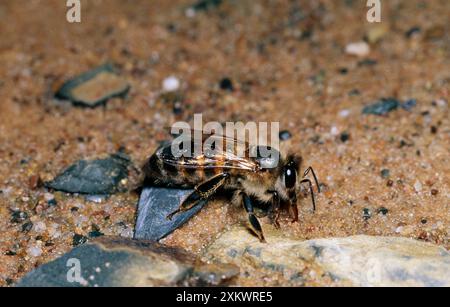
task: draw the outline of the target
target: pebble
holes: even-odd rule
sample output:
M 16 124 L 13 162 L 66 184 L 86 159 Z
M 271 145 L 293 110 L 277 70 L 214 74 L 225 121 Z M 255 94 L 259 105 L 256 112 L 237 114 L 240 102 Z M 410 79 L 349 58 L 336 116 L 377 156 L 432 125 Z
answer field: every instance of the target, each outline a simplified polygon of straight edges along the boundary
M 383 169 L 381 172 L 381 177 L 384 178 L 389 178 L 390 174 L 390 170 L 388 169 Z
M 33 223 L 31 222 L 27 222 L 23 224 L 22 227 L 22 232 L 27 233 L 33 228 Z
M 87 201 L 95 203 L 101 203 L 106 200 L 107 196 L 103 195 L 87 195 L 85 198 Z
M 73 249 L 66 254 L 55 260 L 41 266 L 29 273 L 16 284 L 17 287 L 121 287 L 202 286 L 227 286 L 239 273 L 238 268 L 233 265 L 210 262 L 206 263 L 198 259 L 192 254 L 178 248 L 163 246 L 158 243 L 113 237 L 103 237 Z M 82 265 L 82 269 L 79 281 L 68 280 L 68 269 L 67 264 L 70 259 L 78 259 Z M 34 255 L 39 255 L 39 248 L 28 251 Z
M 334 136 L 337 136 L 339 133 L 339 129 L 335 126 L 333 126 L 330 131 L 330 134 Z
M 42 248 L 37 245 L 31 245 L 27 250 L 27 254 L 32 257 L 38 257 L 42 255 Z
M 220 82 L 219 87 L 223 90 L 232 92 L 234 89 L 233 82 L 228 78 L 223 78 Z
M 164 79 L 162 87 L 163 87 L 163 91 L 168 92 L 173 92 L 179 90 L 180 86 L 180 82 L 179 79 L 173 76 L 167 77 L 169 78 Z
M 132 238 L 133 236 L 133 229 L 128 227 L 124 229 L 120 234 L 121 237 L 128 238 Z
M 284 130 L 279 133 L 279 139 L 282 141 L 286 141 L 292 138 L 292 134 L 288 131 L 286 130 Z
M 46 192 L 45 194 L 44 192 L 44 198 L 47 202 L 54 199 L 55 198 L 53 194 L 51 193 Z
M 417 34 L 421 32 L 421 28 L 417 26 L 415 26 L 411 28 L 405 33 L 405 36 L 408 38 L 410 38 Z
M 104 233 L 101 232 L 97 230 L 95 230 L 90 232 L 89 232 L 88 236 L 90 237 L 88 238 L 97 238 L 105 235 L 104 234 Z
M 13 211 L 11 215 L 11 223 L 20 223 L 24 221 L 28 218 L 28 214 L 26 212 L 20 211 Z
M 38 233 L 43 233 L 47 228 L 45 223 L 41 221 L 39 222 L 34 223 L 33 230 Z
M 448 103 L 447 102 L 445 99 L 438 99 L 436 102 L 436 104 L 440 107 L 446 107 Z
M 417 101 L 415 99 L 411 99 L 401 104 L 401 107 L 405 110 L 410 111 L 417 105 Z
M 82 235 L 78 234 L 74 234 L 72 242 L 72 245 L 75 247 L 83 244 L 87 242 L 88 238 Z
M 374 103 L 363 108 L 363 114 L 384 115 L 385 115 L 398 108 L 400 104 L 398 100 L 393 98 L 382 98 L 381 100 Z
M 189 18 L 195 17 L 196 13 L 199 12 L 208 10 L 219 6 L 222 4 L 223 0 L 198 0 L 198 1 L 188 8 L 185 13 L 187 17 L 191 17 Z
M 125 97 L 130 89 L 130 86 L 127 81 L 116 74 L 114 67 L 110 64 L 106 64 L 78 76 L 68 81 L 59 89 L 55 95 L 56 98 L 71 101 L 75 106 L 96 107 L 104 104 L 110 99 L 114 97 Z
M 119 152 L 105 159 L 89 160 L 81 160 L 66 169 L 52 181 L 45 183 L 46 187 L 56 190 L 71 193 L 76 193 L 92 195 L 108 195 L 119 191 L 124 188 L 119 184 L 128 177 L 128 168 L 131 163 L 130 159 L 126 154 Z
M 363 216 L 364 220 L 367 220 L 371 218 L 372 214 L 370 210 L 371 209 L 365 208 L 363 210 Z
M 263 272 L 257 276 L 253 276 L 255 285 L 261 285 L 269 281 L 261 281 L 257 279 L 273 275 L 281 272 L 284 278 L 274 280 L 275 285 L 304 286 L 303 280 L 291 280 L 292 273 L 305 272 L 304 268 L 307 267 L 315 270 L 305 270 L 310 272 L 317 271 L 319 276 L 332 276 L 336 282 L 349 282 L 354 286 L 429 286 L 436 286 L 441 287 L 450 285 L 450 253 L 443 247 L 406 238 L 373 236 L 353 236 L 342 238 L 333 238 L 306 240 L 298 240 L 284 236 L 282 232 L 274 231 L 265 231 L 267 244 L 261 244 L 245 227 L 238 225 L 232 227 L 206 248 L 204 259 L 210 261 L 217 261 L 238 265 L 242 272 Z
M 52 199 L 50 200 L 46 203 L 50 206 L 56 206 L 57 204 L 57 203 L 56 199 Z
M 377 64 L 378 62 L 377 60 L 371 59 L 365 59 L 363 60 L 362 60 L 358 62 L 358 66 L 373 66 Z
M 420 192 L 422 191 L 422 186 L 421 182 L 417 180 L 414 185 L 414 187 L 415 191 L 419 193 Z
M 338 113 L 339 116 L 343 118 L 347 118 L 351 113 L 350 110 L 346 109 L 342 110 Z
M 343 132 L 342 134 L 341 132 L 340 138 L 341 142 L 345 143 L 346 142 L 350 140 L 350 134 L 347 132 Z
M 368 55 L 370 52 L 370 47 L 366 42 L 362 41 L 361 42 L 357 42 L 351 43 L 346 46 L 345 51 L 347 54 L 354 55 L 359 57 L 363 57 Z
M 384 207 L 380 207 L 378 210 L 378 213 L 381 213 L 383 215 L 388 215 L 386 214 L 390 211 L 388 209 Z

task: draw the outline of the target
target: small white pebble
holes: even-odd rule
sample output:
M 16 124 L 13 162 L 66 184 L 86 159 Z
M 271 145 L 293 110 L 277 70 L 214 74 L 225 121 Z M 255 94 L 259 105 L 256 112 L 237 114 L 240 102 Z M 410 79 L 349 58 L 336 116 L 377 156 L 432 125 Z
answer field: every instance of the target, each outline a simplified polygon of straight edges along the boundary
M 92 275 L 88 277 L 90 278 L 89 279 L 92 281 L 96 278 L 94 277 L 96 276 Z
M 133 230 L 131 228 L 127 228 L 123 230 L 120 234 L 121 237 L 128 238 L 132 238 L 133 236 Z
M 38 233 L 43 233 L 47 228 L 45 223 L 41 221 L 40 222 L 34 223 L 33 228 L 34 231 Z
M 421 192 L 422 190 L 422 185 L 420 181 L 416 181 L 414 185 L 414 188 L 416 192 Z
M 13 188 L 11 187 L 8 187 L 0 189 L 1 190 L 3 195 L 7 197 L 9 197 L 12 192 L 13 192 Z
M 189 8 L 185 10 L 185 13 L 186 17 L 191 18 L 195 17 L 196 13 L 195 9 L 191 8 Z
M 401 233 L 403 229 L 403 228 L 404 227 L 400 226 L 396 228 L 395 231 L 397 233 Z
M 339 113 L 339 116 L 343 118 L 345 118 L 349 116 L 351 112 L 349 111 L 351 110 L 345 109 L 343 111 L 342 109 Z
M 105 196 L 99 195 L 88 195 L 87 197 L 86 195 L 86 200 L 90 202 L 97 203 L 101 203 L 105 200 Z
M 112 265 L 108 262 L 106 264 L 105 262 L 105 267 L 108 268 Z
M 438 99 L 436 102 L 436 104 L 440 107 L 446 107 L 447 105 L 447 101 L 443 99 Z
M 170 92 L 177 91 L 180 87 L 180 82 L 176 77 L 172 76 L 170 76 L 163 81 L 163 90 L 166 92 Z
M 367 56 L 369 54 L 370 50 L 370 46 L 365 42 L 361 41 L 362 42 L 357 42 L 351 43 L 346 46 L 345 51 L 347 54 L 354 55 L 361 57 Z
M 32 257 L 38 257 L 42 255 L 42 250 L 39 246 L 33 245 L 35 246 L 30 246 L 27 250 L 27 254 Z
M 95 268 L 96 273 L 100 273 L 101 272 L 101 268 L 100 267 L 96 267 L 98 268 Z
M 53 200 L 55 198 L 53 194 L 47 192 L 47 193 L 44 194 L 44 199 L 47 201 Z
M 335 126 L 334 125 L 331 129 L 330 133 L 332 134 L 330 135 L 337 136 L 339 133 L 339 129 Z

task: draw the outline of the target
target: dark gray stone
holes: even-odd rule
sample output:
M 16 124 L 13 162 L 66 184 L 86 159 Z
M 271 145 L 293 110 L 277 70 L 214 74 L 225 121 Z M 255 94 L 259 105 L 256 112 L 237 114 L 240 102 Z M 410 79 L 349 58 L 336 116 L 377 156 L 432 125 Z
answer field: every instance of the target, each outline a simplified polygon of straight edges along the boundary
M 373 104 L 366 106 L 363 110 L 363 114 L 381 115 L 385 115 L 398 108 L 400 105 L 399 101 L 393 98 L 384 98 L 379 101 Z
M 200 210 L 205 204 L 205 202 L 186 212 L 175 215 L 171 221 L 166 219 L 167 216 L 178 208 L 182 202 L 193 190 L 174 189 L 154 187 L 145 187 L 142 191 L 138 207 L 138 214 L 135 229 L 135 233 L 134 237 L 137 239 L 143 239 L 157 241 L 163 238 L 171 233 L 187 221 Z
M 292 134 L 288 131 L 286 130 L 284 130 L 279 133 L 279 137 L 280 141 L 286 141 L 292 138 Z
M 52 181 L 45 183 L 46 187 L 56 190 L 71 193 L 76 193 L 94 195 L 105 195 L 120 191 L 120 182 L 128 177 L 128 168 L 131 162 L 128 156 L 123 153 L 119 152 L 105 159 L 91 160 L 80 160 L 65 170 Z
M 190 7 L 196 12 L 199 12 L 208 10 L 219 6 L 222 4 L 223 0 L 199 0 L 194 4 Z
M 382 98 L 381 100 L 374 103 L 363 108 L 363 114 L 381 115 L 385 115 L 401 107 L 402 108 L 407 111 L 411 111 L 417 104 L 417 100 L 413 99 L 408 100 L 402 103 L 402 102 L 394 98 Z
M 124 238 L 104 237 L 76 248 L 55 261 L 43 265 L 31 272 L 18 282 L 16 286 L 22 287 L 112 287 L 147 286 L 176 286 L 223 285 L 239 273 L 238 268 L 232 265 L 214 264 L 207 264 L 197 260 L 194 256 L 181 249 L 166 247 L 154 242 L 133 240 Z

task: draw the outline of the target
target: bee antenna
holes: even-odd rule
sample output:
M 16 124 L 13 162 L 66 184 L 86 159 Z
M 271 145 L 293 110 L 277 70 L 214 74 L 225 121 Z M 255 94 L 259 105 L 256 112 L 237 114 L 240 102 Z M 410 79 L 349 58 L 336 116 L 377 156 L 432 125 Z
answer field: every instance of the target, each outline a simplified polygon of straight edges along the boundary
M 304 173 L 304 176 L 302 177 L 305 177 L 311 172 L 315 181 L 315 183 L 317 187 L 319 193 L 321 193 L 321 191 L 319 183 L 316 175 L 312 167 L 308 167 Z

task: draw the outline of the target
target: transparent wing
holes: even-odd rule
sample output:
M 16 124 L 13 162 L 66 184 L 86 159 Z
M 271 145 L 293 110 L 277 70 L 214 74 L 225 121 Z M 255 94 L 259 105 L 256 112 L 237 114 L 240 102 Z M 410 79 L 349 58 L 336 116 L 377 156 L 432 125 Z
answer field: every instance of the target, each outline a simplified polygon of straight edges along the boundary
M 202 168 L 211 169 L 215 168 L 232 169 L 239 169 L 251 171 L 257 171 L 260 167 L 257 160 L 250 158 L 250 152 L 251 148 L 247 142 L 243 142 L 235 139 L 218 135 L 209 135 L 201 134 L 201 141 L 195 142 L 190 138 L 178 138 L 162 147 L 157 151 L 157 155 L 163 162 L 177 167 L 190 168 Z

